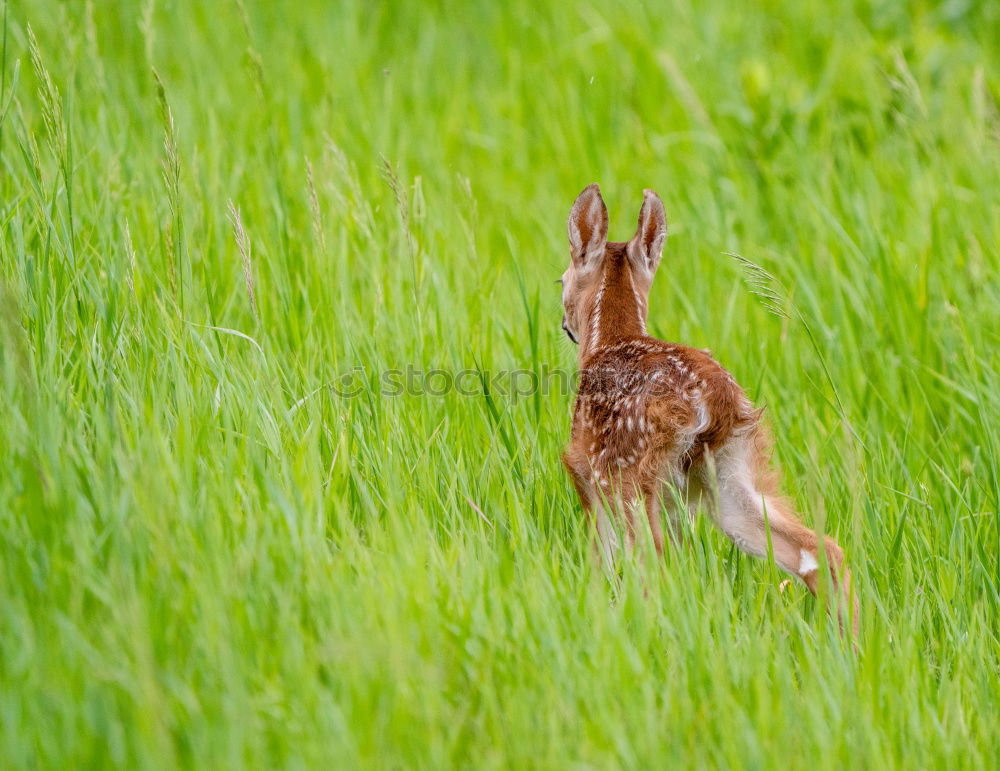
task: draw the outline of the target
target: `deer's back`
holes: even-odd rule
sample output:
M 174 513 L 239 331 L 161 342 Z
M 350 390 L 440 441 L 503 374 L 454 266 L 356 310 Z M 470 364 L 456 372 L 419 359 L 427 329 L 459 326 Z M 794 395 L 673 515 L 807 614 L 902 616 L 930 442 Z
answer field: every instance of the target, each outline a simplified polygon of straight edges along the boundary
M 641 337 L 599 348 L 582 367 L 573 423 L 573 440 L 582 442 L 596 467 L 627 466 L 651 451 L 659 450 L 676 455 L 685 467 L 698 460 L 706 449 L 715 450 L 734 434 L 756 424 L 757 414 L 734 378 L 705 351 L 646 337 Z

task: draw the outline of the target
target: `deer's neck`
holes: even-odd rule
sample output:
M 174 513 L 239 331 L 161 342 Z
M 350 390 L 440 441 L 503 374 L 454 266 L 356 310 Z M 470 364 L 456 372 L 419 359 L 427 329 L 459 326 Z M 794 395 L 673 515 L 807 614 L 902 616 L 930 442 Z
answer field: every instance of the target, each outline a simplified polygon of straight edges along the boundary
M 599 349 L 620 342 L 646 336 L 646 303 L 639 290 L 626 259 L 622 255 L 607 259 L 589 309 L 586 331 L 580 343 L 580 357 L 581 363 Z

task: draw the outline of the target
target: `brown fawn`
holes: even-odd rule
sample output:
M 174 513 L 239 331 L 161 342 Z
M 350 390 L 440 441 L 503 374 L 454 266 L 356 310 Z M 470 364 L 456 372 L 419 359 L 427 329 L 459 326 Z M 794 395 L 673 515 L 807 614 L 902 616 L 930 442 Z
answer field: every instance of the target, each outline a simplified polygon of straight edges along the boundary
M 761 558 L 772 554 L 779 567 L 800 579 L 816 595 L 822 559 L 818 535 L 799 522 L 789 502 L 778 493 L 777 474 L 770 469 L 770 438 L 757 411 L 733 377 L 706 352 L 647 336 L 648 296 L 668 231 L 663 203 L 653 191 L 645 190 L 636 233 L 628 243 L 607 242 L 609 216 L 597 184 L 585 188 L 572 206 L 568 223 L 571 261 L 562 278 L 564 314 L 562 328 L 579 347 L 580 381 L 573 414 L 571 440 L 562 457 L 583 505 L 596 527 L 595 546 L 606 567 L 613 568 L 619 529 L 631 548 L 639 529 L 651 533 L 657 554 L 663 550 L 662 506 L 673 538 L 680 538 L 684 517 L 693 515 L 703 502 L 714 522 L 741 550 Z M 849 611 L 851 630 L 857 634 L 857 605 L 851 593 L 851 578 L 840 547 L 828 536 L 823 545 L 842 629 Z

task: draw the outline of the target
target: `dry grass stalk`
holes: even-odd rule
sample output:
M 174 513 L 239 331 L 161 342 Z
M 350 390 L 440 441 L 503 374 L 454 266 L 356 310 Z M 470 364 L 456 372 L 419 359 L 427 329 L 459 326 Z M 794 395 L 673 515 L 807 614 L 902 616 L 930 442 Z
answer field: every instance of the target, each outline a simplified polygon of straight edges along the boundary
M 382 172 L 383 176 L 393 193 L 401 220 L 409 251 L 411 256 L 415 255 L 415 246 L 410 224 L 410 209 L 406 190 L 400 182 L 394 168 L 387 158 L 381 155 Z
M 125 273 L 125 280 L 130 290 L 134 295 L 135 291 L 134 279 L 136 267 L 136 254 L 131 236 L 129 223 L 126 218 L 124 226 L 124 243 L 126 254 L 128 258 L 128 268 Z
M 314 178 L 312 165 L 307 156 L 305 159 L 307 182 L 309 193 L 313 228 L 316 239 L 322 253 L 326 253 L 325 237 L 323 231 L 321 213 L 318 197 L 314 182 Z
M 233 226 L 235 240 L 241 255 L 242 263 L 249 301 L 255 321 L 259 322 L 259 316 L 255 292 L 255 288 L 252 270 L 252 260 L 251 243 L 242 221 L 240 209 L 230 200 L 228 206 L 230 220 Z
M 767 310 L 777 316 L 786 320 L 790 319 L 784 292 L 779 282 L 774 275 L 761 266 L 746 258 L 734 252 L 725 252 L 725 254 L 735 260 L 742 270 L 745 282 L 750 290 L 762 303 Z
M 63 118 L 60 94 L 42 60 L 37 40 L 29 23 L 27 30 L 30 57 L 39 82 L 38 91 L 43 119 L 52 152 L 61 165 L 66 165 L 68 158 L 68 139 Z
M 180 167 L 176 129 L 173 115 L 166 97 L 165 87 L 157 71 L 153 68 L 152 73 L 155 81 L 159 111 L 164 130 L 164 146 L 163 177 L 168 193 L 168 197 L 172 214 L 176 217 L 178 213 Z

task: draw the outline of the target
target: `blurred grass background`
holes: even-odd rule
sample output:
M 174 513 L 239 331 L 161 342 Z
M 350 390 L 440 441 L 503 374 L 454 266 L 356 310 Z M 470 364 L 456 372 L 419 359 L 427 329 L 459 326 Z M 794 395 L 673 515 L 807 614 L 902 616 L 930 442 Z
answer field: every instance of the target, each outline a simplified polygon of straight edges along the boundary
M 998 610 L 1000 606 L 1000 257 L 999 4 L 983 2 L 546 3 L 30 2 L 4 3 L 0 142 L 0 767 L 752 767 L 994 767 L 1000 746 Z M 413 368 L 573 370 L 576 354 L 559 329 L 566 212 L 580 188 L 600 181 L 618 240 L 631 236 L 645 186 L 664 197 L 671 231 L 651 301 L 651 333 L 712 350 L 771 416 L 788 485 L 808 522 L 835 534 L 849 553 L 861 593 L 863 628 L 856 656 L 800 585 L 779 593 L 780 571 L 739 554 L 702 520 L 685 548 L 668 552 L 660 570 L 627 569 L 617 588 L 591 570 L 585 523 L 557 456 L 569 433 L 570 394 L 383 395 L 374 381 L 350 399 L 332 389 L 342 372 Z M 749 293 L 731 250 L 774 273 L 790 318 L 772 315 Z

